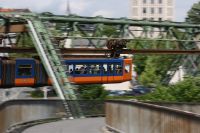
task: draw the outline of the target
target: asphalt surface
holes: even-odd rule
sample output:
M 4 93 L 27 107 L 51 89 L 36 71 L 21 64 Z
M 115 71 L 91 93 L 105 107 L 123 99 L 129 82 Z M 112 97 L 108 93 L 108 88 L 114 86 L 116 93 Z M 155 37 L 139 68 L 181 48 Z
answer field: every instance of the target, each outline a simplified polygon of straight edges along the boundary
M 105 118 L 101 117 L 102 118 L 94 118 L 80 119 L 70 120 L 66 120 L 55 122 L 45 124 L 34 126 L 25 130 L 23 133 L 102 133 L 102 129 L 105 125 Z

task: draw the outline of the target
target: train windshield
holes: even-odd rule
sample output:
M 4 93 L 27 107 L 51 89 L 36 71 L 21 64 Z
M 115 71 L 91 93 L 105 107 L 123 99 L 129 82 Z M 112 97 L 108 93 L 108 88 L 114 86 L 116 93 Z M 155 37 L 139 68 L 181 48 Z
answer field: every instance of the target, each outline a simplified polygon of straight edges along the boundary
M 27 64 L 27 65 L 22 64 L 24 65 L 19 65 L 18 68 L 18 75 L 21 76 L 31 76 L 32 75 L 31 71 L 32 69 L 32 65 Z
M 130 65 L 126 65 L 125 68 L 125 72 L 128 73 L 130 72 L 130 67 L 131 69 Z

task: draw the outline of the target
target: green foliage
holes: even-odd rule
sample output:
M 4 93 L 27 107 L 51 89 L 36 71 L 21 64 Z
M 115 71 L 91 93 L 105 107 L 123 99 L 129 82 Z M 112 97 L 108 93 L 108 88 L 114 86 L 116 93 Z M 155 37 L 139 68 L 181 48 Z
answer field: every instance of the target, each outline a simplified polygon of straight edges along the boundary
M 110 26 L 106 25 L 104 27 L 103 25 L 103 30 L 101 31 L 101 35 L 102 34 L 108 37 L 118 37 L 119 35 L 119 31 L 118 33 L 114 26 Z
M 134 55 L 133 58 L 133 62 L 136 67 L 135 68 L 139 78 L 138 78 L 140 83 L 146 86 L 150 87 L 154 87 L 160 85 L 166 76 L 167 73 L 174 61 L 176 60 L 177 56 L 173 55 Z M 141 37 L 141 40 L 134 40 L 130 42 L 129 42 L 127 47 L 130 49 L 174 49 L 177 45 L 174 43 L 176 42 L 169 42 L 167 43 L 163 41 L 151 41 L 145 42 Z M 178 31 L 175 31 L 178 38 L 179 37 L 184 35 L 180 35 Z
M 175 59 L 176 56 L 172 56 L 168 55 L 160 56 L 156 55 L 158 56 L 150 56 L 146 57 L 144 61 L 141 60 L 140 62 L 136 61 L 135 66 L 136 64 L 136 68 L 139 67 L 140 67 L 140 69 L 136 69 L 138 73 L 139 77 L 139 82 L 144 85 L 150 87 L 155 87 L 161 84 L 162 84 L 162 80 L 165 78 L 166 74 L 169 69 L 171 65 Z M 136 60 L 138 58 L 137 56 Z M 142 56 L 141 58 L 143 58 Z M 141 64 L 143 65 L 140 65 Z
M 30 93 L 31 97 L 36 98 L 42 98 L 44 96 L 42 91 L 40 90 L 36 90 L 34 91 L 33 91 Z
M 199 24 L 200 22 L 200 2 L 197 3 L 196 2 L 188 12 L 188 16 L 186 21 L 187 21 L 191 23 Z
M 78 87 L 78 91 L 80 99 L 87 100 L 101 100 L 105 99 L 108 94 L 106 90 L 103 89 L 105 88 L 101 85 L 97 84 L 93 85 L 81 85 Z
M 151 65 L 153 64 L 150 64 L 145 67 L 145 71 L 143 72 L 139 78 L 139 82 L 144 85 L 148 87 L 153 87 L 157 86 L 160 82 L 160 78 L 162 78 L 158 75 L 156 75 L 156 70 L 154 66 Z
M 23 35 L 21 36 L 17 45 L 19 47 L 34 47 L 33 41 L 32 41 L 31 37 L 27 34 L 23 33 L 25 34 L 21 34 Z
M 142 100 L 155 101 L 159 101 L 184 102 L 200 102 L 200 77 L 186 77 L 185 80 L 178 83 L 174 85 L 171 85 L 167 87 L 160 86 L 156 88 L 154 92 L 146 95 L 137 97 L 137 99 Z
M 133 58 L 133 63 L 136 67 L 135 66 L 135 70 L 139 76 L 140 74 L 141 76 L 142 72 L 144 72 L 146 65 L 145 63 L 148 58 L 148 56 L 146 55 L 134 55 Z
M 33 42 L 31 38 L 28 34 L 24 33 L 22 33 L 21 37 L 20 37 L 18 42 L 17 47 L 22 48 L 27 48 L 34 47 L 34 46 Z M 30 58 L 34 56 L 37 56 L 37 53 L 10 53 L 9 55 L 10 57 L 21 58 Z

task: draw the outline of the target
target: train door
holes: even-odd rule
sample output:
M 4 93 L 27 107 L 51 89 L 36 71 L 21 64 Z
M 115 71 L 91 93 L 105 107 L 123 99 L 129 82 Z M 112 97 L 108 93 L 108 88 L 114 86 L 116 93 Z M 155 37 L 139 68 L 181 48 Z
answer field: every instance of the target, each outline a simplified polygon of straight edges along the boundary
M 35 74 L 34 80 L 34 84 L 35 86 L 39 86 L 41 84 L 40 79 L 40 61 L 36 60 L 34 61 L 36 62 L 35 68 L 35 72 L 34 76 Z
M 108 63 L 108 83 L 112 83 L 114 80 L 114 64 L 112 63 Z
M 101 65 L 102 69 L 101 70 L 101 75 L 102 83 L 107 83 L 108 81 L 108 64 L 105 64 L 105 63 Z
M 37 86 L 41 86 L 50 85 L 49 80 L 51 79 L 49 79 L 45 69 L 44 68 L 42 63 L 40 62 L 42 61 L 36 60 L 35 61 L 35 68 L 34 66 L 35 70 L 35 75 L 34 73 L 35 79 L 34 78 L 35 82 L 34 85 Z
M 2 61 L 2 86 L 5 87 L 13 87 L 15 84 L 15 61 L 13 60 L 6 60 Z
M 124 72 L 123 76 L 123 78 L 126 82 L 127 81 L 132 79 L 132 60 L 130 59 L 124 59 L 124 69 L 123 74 Z
M 123 67 L 122 62 L 118 62 L 120 63 L 115 63 L 114 66 L 114 82 L 122 82 L 123 80 L 122 71 L 123 73 L 122 69 Z
M 17 86 L 34 86 L 35 68 L 34 70 L 35 66 L 35 60 L 26 60 L 22 59 L 24 60 L 16 60 L 16 73 L 15 71 L 16 75 L 15 84 Z
M 74 64 L 70 63 L 65 65 L 67 65 L 68 76 L 69 75 L 68 79 L 70 82 L 74 82 L 74 76 L 73 78 L 75 71 L 74 72 L 75 68 L 74 70 Z

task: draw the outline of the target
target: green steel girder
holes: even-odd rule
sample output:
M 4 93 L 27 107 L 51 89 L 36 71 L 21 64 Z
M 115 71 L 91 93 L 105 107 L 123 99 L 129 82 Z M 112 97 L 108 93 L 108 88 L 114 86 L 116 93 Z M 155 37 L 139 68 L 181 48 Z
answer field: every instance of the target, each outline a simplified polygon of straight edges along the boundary
M 105 18 L 99 17 L 90 17 L 70 16 L 48 15 L 32 13 L 0 13 L 0 15 L 4 16 L 9 15 L 16 16 L 14 15 L 18 14 L 18 18 L 14 17 L 9 17 L 11 20 L 14 19 L 22 20 L 31 17 L 36 17 L 40 19 L 41 21 L 46 22 L 46 21 L 54 23 L 61 23 L 66 24 L 68 31 L 68 36 L 71 36 L 72 40 L 76 38 L 77 34 L 80 35 L 80 32 L 84 38 L 88 37 L 89 43 L 89 45 L 94 45 L 91 38 L 99 40 L 104 37 L 104 34 L 102 34 L 103 26 L 106 25 L 110 25 L 114 27 L 115 29 L 120 31 L 120 34 L 116 38 L 120 38 L 136 40 L 144 41 L 144 44 L 148 44 L 145 42 L 149 41 L 149 37 L 150 38 L 154 41 L 166 41 L 166 45 L 167 45 L 172 41 L 176 42 L 177 41 L 183 41 L 187 42 L 192 40 L 176 38 L 175 36 L 171 36 L 170 38 L 164 33 L 170 33 L 168 32 L 172 29 L 176 29 L 187 34 L 191 34 L 194 36 L 200 32 L 200 25 L 177 22 L 170 22 L 166 21 L 162 22 L 157 21 L 139 20 L 133 20 L 124 18 L 122 19 Z M 80 25 L 91 25 L 94 27 L 93 31 L 88 31 L 80 28 Z M 140 28 L 140 33 L 139 35 L 135 35 L 134 31 L 130 28 L 135 27 Z M 156 37 L 152 39 L 152 34 L 156 33 L 155 32 L 159 33 L 160 36 Z M 109 39 L 114 38 L 111 36 L 107 36 Z M 187 31 L 192 31 L 188 33 L 187 32 Z M 61 36 L 61 34 L 59 35 L 57 36 Z M 157 29 L 157 31 L 154 30 Z
M 163 27 L 167 27 L 184 28 L 200 28 L 200 25 L 196 24 L 190 24 L 182 22 L 175 22 L 163 21 L 165 22 L 155 21 L 140 20 L 124 19 L 119 19 L 108 18 L 96 17 L 89 17 L 71 16 L 44 16 L 40 15 L 39 17 L 44 21 L 49 21 L 57 23 L 70 22 L 78 22 L 80 24 L 96 24 L 101 23 L 108 25 L 126 25 L 128 24 L 130 26 L 137 26 L 141 27 L 145 26 L 158 27 L 156 28 Z
M 99 45 L 102 40 L 106 41 L 110 39 L 126 39 L 131 40 L 134 42 L 140 42 L 136 44 L 142 46 L 140 47 L 144 49 L 152 48 L 151 44 L 162 42 L 161 45 L 166 45 L 161 47 L 165 49 L 171 48 L 170 45 L 176 45 L 174 49 L 180 48 L 178 49 L 187 50 L 198 49 L 197 44 L 200 40 L 195 38 L 200 34 L 200 24 L 193 24 L 178 22 L 172 22 L 166 21 L 162 22 L 158 21 L 138 20 L 133 20 L 125 18 L 121 19 L 106 18 L 98 17 L 90 17 L 70 16 L 50 15 L 31 13 L 0 13 L 0 16 L 2 16 L 10 19 L 10 21 L 22 21 L 29 18 L 33 18 L 33 17 L 38 19 L 42 22 L 47 22 L 59 24 L 64 24 L 66 27 L 67 36 L 62 36 L 62 31 L 58 32 L 57 37 L 61 39 L 71 38 L 72 40 L 79 39 L 88 39 L 88 46 L 103 47 Z M 181 65 L 192 68 L 199 68 L 199 56 L 195 56 L 191 57 L 191 55 L 186 56 L 180 56 L 175 60 L 170 69 L 174 73 L 177 68 Z M 103 33 L 104 26 L 111 26 L 117 31 L 119 31 L 119 34 L 107 36 Z M 86 28 L 82 28 L 81 25 L 88 25 L 93 28 L 89 30 Z M 153 46 L 154 48 L 157 47 L 159 48 L 161 46 Z M 154 34 L 158 34 L 155 37 Z M 55 36 L 52 35 L 51 38 Z M 18 17 L 14 16 L 17 15 Z M 138 32 L 139 34 L 135 33 Z

